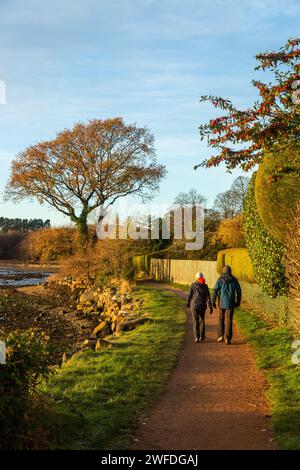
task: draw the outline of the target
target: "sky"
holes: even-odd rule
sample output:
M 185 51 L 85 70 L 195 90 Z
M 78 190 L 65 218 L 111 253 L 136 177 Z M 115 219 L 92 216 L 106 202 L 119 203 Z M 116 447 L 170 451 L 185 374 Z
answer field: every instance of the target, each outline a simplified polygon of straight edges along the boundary
M 172 203 L 178 193 L 194 187 L 208 199 L 208 207 L 212 205 L 217 194 L 228 189 L 234 179 L 242 173 L 239 169 L 228 175 L 224 167 L 194 170 L 193 166 L 211 154 L 205 142 L 200 142 L 198 127 L 215 116 L 213 108 L 208 104 L 199 104 L 200 95 L 211 94 L 229 98 L 240 108 L 251 106 L 257 95 L 250 81 L 260 76 L 254 71 L 256 54 L 268 50 L 277 50 L 291 37 L 299 37 L 300 0 L 146 0 L 52 0 L 48 3 L 37 0 L 0 0 L 0 80 L 6 85 L 6 104 L 0 104 L 0 217 L 50 218 L 53 225 L 66 223 L 67 219 L 49 207 L 28 201 L 16 204 L 4 202 L 2 195 L 10 170 L 10 162 L 19 151 L 41 140 L 54 138 L 57 131 L 72 127 L 77 121 L 86 122 L 90 119 L 122 116 L 126 122 L 148 127 L 154 135 L 158 161 L 167 166 L 168 174 L 160 186 L 160 192 L 153 201 L 157 203 Z

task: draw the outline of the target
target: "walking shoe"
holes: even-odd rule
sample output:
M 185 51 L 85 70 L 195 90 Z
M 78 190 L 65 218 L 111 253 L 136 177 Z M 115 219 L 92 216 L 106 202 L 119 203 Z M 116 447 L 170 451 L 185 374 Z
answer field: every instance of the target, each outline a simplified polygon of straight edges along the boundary
M 205 340 L 205 336 L 200 338 L 200 342 L 203 342 Z
M 231 345 L 231 340 L 227 339 L 225 339 L 225 344 L 227 345 Z
M 217 343 L 218 341 L 219 343 L 224 341 L 224 340 L 223 336 L 221 336 L 217 339 Z
M 195 338 L 195 343 L 199 343 L 200 341 L 200 339 L 199 338 Z

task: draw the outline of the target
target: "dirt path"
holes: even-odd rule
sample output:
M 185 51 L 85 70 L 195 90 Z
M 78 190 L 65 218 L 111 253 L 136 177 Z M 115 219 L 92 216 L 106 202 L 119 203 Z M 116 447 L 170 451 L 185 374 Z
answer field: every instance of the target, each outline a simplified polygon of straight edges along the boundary
M 246 449 L 267 450 L 276 448 L 270 426 L 270 416 L 265 396 L 266 382 L 255 366 L 252 352 L 235 325 L 233 342 L 231 346 L 216 343 L 217 314 L 207 315 L 207 340 L 203 343 L 195 344 L 193 339 L 191 314 L 187 308 L 188 317 L 184 344 L 176 366 L 173 370 L 166 389 L 161 398 L 141 424 L 135 437 L 133 448 L 149 450 L 160 449 L 181 450 Z M 154 284 L 157 288 L 170 290 L 185 298 L 185 293 L 169 286 Z

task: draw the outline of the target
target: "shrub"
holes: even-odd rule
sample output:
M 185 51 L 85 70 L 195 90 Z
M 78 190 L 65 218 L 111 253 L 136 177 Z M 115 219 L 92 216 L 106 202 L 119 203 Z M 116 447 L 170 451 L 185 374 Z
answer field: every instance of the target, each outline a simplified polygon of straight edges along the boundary
M 29 259 L 34 260 L 39 260 L 43 262 L 58 261 L 68 256 L 75 254 L 78 249 L 78 236 L 76 230 L 71 227 L 60 227 L 58 228 L 48 228 L 29 233 L 24 245 L 23 246 L 23 250 Z
M 256 281 L 253 271 L 251 260 L 247 249 L 243 248 L 232 248 L 223 250 L 218 253 L 217 262 L 217 270 L 219 274 L 221 274 L 224 266 L 229 265 L 231 266 L 233 275 L 242 281 L 250 283 L 255 283 Z
M 61 263 L 60 271 L 51 278 L 54 280 L 60 280 L 69 277 L 79 279 L 86 281 L 90 284 L 96 282 L 99 287 L 111 282 L 112 279 L 127 279 L 129 280 L 134 278 L 134 273 L 133 258 L 136 251 L 137 242 L 133 240 L 113 239 L 98 240 L 94 245 L 89 246 L 84 254 L 78 253 L 65 259 Z
M 292 217 L 292 211 L 300 195 L 300 155 L 297 151 L 279 149 L 276 153 L 266 153 L 261 164 L 259 166 L 256 178 L 255 189 L 255 193 L 257 208 L 264 225 L 271 235 L 280 241 L 284 241 L 290 221 Z
M 114 239 L 116 240 L 104 239 L 106 240 L 98 240 L 96 247 L 96 255 L 99 260 L 99 269 L 97 278 L 100 282 L 102 278 L 104 284 L 106 279 L 116 278 L 121 279 L 134 279 L 134 274 L 133 257 L 136 251 L 137 243 L 133 240 Z
M 241 248 L 245 246 L 245 243 L 243 231 L 243 214 L 238 214 L 233 218 L 227 219 L 223 219 L 220 224 L 217 231 L 216 236 L 223 244 L 230 248 Z
M 287 288 L 287 284 L 285 276 L 285 269 L 283 263 L 284 248 L 281 242 L 274 238 L 265 228 L 257 210 L 255 196 L 255 186 L 256 174 L 254 173 L 251 179 L 244 204 L 244 221 L 243 223 L 246 246 L 248 248 L 256 281 L 266 293 L 273 297 L 286 293 Z
M 286 254 L 285 258 L 286 268 L 286 274 L 289 284 L 290 306 L 292 316 L 292 324 L 295 330 L 299 333 L 300 331 L 300 202 L 298 202 L 287 234 L 286 241 Z
M 0 448 L 14 448 L 22 446 L 22 436 L 26 436 L 27 432 L 32 432 L 28 418 L 37 398 L 37 393 L 40 382 L 50 374 L 50 356 L 47 346 L 47 337 L 42 333 L 35 329 L 29 329 L 24 331 L 18 330 L 13 331 L 5 337 L 4 334 L 0 334 L 1 339 L 6 341 L 6 364 L 0 366 Z

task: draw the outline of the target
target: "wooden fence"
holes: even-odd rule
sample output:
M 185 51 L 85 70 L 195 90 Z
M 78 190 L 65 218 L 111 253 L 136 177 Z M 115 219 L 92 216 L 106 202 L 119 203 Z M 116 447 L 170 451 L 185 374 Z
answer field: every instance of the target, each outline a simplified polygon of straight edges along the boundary
M 209 287 L 214 287 L 215 284 L 219 276 L 217 272 L 217 261 L 185 260 L 160 259 L 151 258 L 150 276 L 157 280 L 174 282 L 182 284 L 191 284 L 195 279 L 195 274 L 198 272 L 203 272 L 204 276 Z

